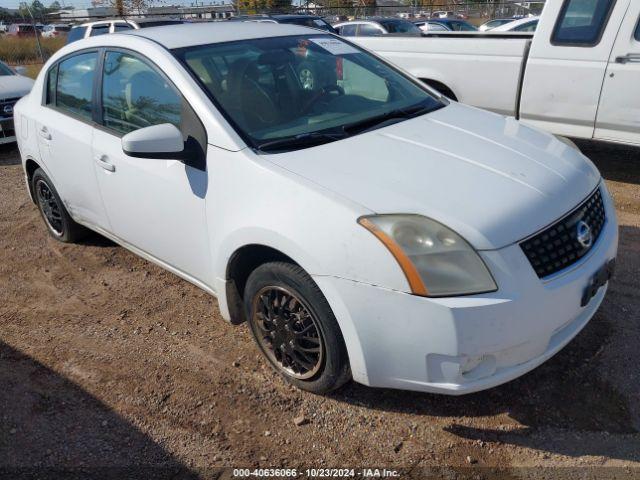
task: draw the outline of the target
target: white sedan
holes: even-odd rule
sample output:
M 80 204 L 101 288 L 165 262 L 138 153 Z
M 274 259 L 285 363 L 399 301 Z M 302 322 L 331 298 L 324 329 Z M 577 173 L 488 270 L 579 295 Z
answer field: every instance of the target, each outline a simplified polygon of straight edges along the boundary
M 291 383 L 309 391 L 327 392 L 352 379 L 367 385 L 456 394 L 478 391 L 518 377 L 554 355 L 585 326 L 603 300 L 617 250 L 617 223 L 612 201 L 595 166 L 571 145 L 505 117 L 452 102 L 371 54 L 341 38 L 303 27 L 276 24 L 232 22 L 161 27 L 81 40 L 60 50 L 44 66 L 31 93 L 16 106 L 20 148 L 28 189 L 54 239 L 76 241 L 90 228 L 217 296 L 222 316 L 234 323 L 247 322 L 264 357 Z M 296 73 L 301 64 L 311 65 L 320 74 L 311 90 L 302 86 Z

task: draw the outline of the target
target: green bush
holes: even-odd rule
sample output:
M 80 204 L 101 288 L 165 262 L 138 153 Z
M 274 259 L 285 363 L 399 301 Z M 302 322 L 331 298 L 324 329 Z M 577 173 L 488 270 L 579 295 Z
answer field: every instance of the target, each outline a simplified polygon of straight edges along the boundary
M 0 38 L 0 60 L 12 65 L 25 64 L 41 63 L 42 61 L 39 54 L 36 39 L 31 37 L 14 37 L 5 35 Z M 64 45 L 67 40 L 62 37 L 57 38 L 40 38 L 41 45 L 45 60 Z

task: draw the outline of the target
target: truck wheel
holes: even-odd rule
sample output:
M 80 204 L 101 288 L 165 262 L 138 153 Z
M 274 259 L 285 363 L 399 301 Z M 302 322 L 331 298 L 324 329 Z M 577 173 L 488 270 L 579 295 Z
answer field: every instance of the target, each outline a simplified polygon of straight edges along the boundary
M 32 178 L 32 187 L 37 205 L 48 230 L 52 237 L 59 241 L 67 243 L 76 241 L 86 236 L 88 230 L 84 227 L 76 223 L 70 216 L 51 181 L 42 169 L 38 167 L 35 171 Z
M 245 287 L 244 300 L 249 326 L 258 346 L 273 368 L 281 374 L 290 383 L 304 390 L 316 393 L 325 393 L 337 389 L 351 378 L 346 348 L 339 327 L 327 301 L 311 277 L 300 266 L 283 262 L 273 262 L 262 265 L 252 272 Z

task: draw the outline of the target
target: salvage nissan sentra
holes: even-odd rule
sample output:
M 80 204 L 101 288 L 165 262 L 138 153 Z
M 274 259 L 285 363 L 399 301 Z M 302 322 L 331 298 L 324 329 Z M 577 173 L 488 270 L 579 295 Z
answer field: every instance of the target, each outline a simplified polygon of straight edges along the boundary
M 596 167 L 570 144 L 508 118 L 452 102 L 368 52 L 333 35 L 297 26 L 232 22 L 168 26 L 85 39 L 63 48 L 45 64 L 30 95 L 16 106 L 18 140 L 29 191 L 54 239 L 71 243 L 92 229 L 217 296 L 222 316 L 234 323 L 246 322 L 266 360 L 292 384 L 313 392 L 329 392 L 352 378 L 366 385 L 455 394 L 477 391 L 506 382 L 536 367 L 561 349 L 585 326 L 603 300 L 618 246 L 615 208 Z

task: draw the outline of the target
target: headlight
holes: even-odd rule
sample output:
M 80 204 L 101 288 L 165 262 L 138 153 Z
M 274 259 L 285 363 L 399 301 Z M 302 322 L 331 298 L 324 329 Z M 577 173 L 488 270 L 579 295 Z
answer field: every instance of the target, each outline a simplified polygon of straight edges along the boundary
M 358 222 L 380 239 L 397 260 L 405 275 L 414 294 L 426 296 L 449 296 L 484 293 L 497 290 L 496 284 L 484 263 L 477 253 L 465 240 L 452 230 L 433 220 L 419 215 L 403 214 L 391 214 L 361 217 Z

